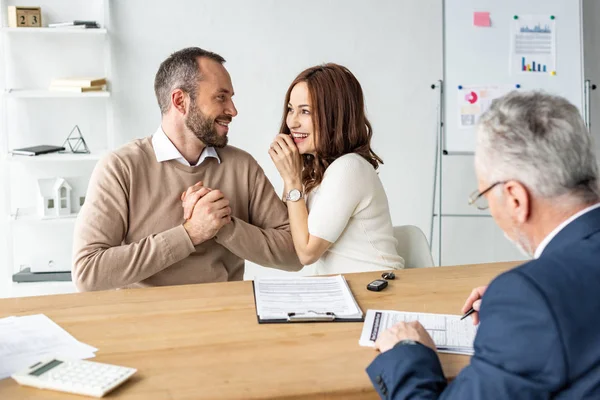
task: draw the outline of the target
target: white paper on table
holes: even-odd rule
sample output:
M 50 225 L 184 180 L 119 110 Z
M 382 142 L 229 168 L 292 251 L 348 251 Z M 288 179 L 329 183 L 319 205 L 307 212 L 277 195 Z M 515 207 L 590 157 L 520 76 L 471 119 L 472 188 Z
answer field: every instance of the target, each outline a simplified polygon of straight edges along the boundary
M 43 314 L 18 317 L 9 317 L 0 319 L 0 379 L 4 379 L 14 373 L 31 365 L 45 358 L 56 357 L 68 359 L 84 359 L 94 357 L 97 349 L 93 347 L 78 341 L 66 331 Z
M 419 321 L 428 332 L 436 345 L 438 351 L 448 353 L 473 355 L 473 344 L 477 330 L 470 319 L 460 320 L 461 316 L 456 315 L 404 312 L 384 310 L 368 310 L 366 314 L 362 332 L 358 343 L 362 346 L 373 347 L 377 339 L 382 332 L 399 322 L 404 322 Z

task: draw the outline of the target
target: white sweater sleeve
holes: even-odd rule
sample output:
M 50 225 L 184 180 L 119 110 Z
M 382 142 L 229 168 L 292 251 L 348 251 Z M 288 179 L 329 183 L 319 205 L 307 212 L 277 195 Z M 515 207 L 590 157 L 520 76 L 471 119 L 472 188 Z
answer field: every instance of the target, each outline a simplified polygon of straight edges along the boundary
M 350 154 L 341 157 L 336 160 L 327 168 L 322 181 L 315 194 L 315 198 L 309 210 L 308 225 L 309 233 L 332 243 L 336 242 L 345 229 L 351 217 L 364 207 L 366 193 L 363 187 L 364 179 L 369 176 L 366 168 L 374 168 L 364 160 L 360 160 L 357 154 Z

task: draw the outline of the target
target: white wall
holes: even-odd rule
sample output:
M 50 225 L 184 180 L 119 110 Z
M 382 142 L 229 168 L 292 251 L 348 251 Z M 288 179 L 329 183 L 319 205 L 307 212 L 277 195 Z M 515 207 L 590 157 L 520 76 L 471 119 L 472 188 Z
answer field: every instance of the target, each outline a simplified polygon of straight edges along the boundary
M 392 0 L 372 2 L 358 0 L 342 1 L 258 1 L 230 0 L 215 2 L 180 1 L 148 7 L 147 1 L 130 0 L 113 4 L 114 65 L 115 123 L 123 141 L 151 134 L 159 124 L 159 113 L 153 93 L 153 78 L 159 63 L 172 52 L 187 46 L 198 46 L 218 52 L 226 58 L 236 93 L 235 100 L 239 113 L 231 126 L 230 143 L 249 151 L 257 159 L 279 192 L 283 185 L 267 153 L 269 144 L 278 132 L 283 106 L 283 98 L 289 84 L 300 71 L 315 64 L 332 61 L 345 65 L 354 72 L 364 88 L 369 117 L 374 127 L 374 150 L 385 160 L 380 175 L 388 194 L 394 224 L 414 224 L 428 232 L 431 208 L 437 94 L 429 86 L 442 75 L 441 4 L 439 0 L 402 1 Z M 265 271 L 250 266 L 248 276 Z

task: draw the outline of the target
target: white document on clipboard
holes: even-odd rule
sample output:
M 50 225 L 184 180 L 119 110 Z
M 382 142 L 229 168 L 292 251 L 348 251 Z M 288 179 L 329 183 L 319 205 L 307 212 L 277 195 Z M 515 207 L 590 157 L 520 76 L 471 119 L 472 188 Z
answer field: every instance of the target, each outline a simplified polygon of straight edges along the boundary
M 363 322 L 363 313 L 352 294 L 344 276 L 338 275 L 329 277 L 273 277 L 257 278 L 253 283 L 258 323 L 299 322 Z

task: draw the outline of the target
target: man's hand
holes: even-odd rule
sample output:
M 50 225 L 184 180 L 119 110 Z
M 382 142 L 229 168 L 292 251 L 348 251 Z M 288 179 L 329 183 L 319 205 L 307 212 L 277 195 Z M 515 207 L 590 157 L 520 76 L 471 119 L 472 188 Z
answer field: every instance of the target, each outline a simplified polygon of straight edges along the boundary
M 229 206 L 229 200 L 225 198 L 222 192 L 218 190 L 211 190 L 197 201 L 190 217 L 183 225 L 195 246 L 214 237 L 222 227 L 231 221 L 231 209 Z
M 422 344 L 436 351 L 436 347 L 431 337 L 422 325 L 417 321 L 410 322 L 401 322 L 393 326 L 382 333 L 377 340 L 374 347 L 382 353 L 391 349 L 398 343 L 403 340 L 413 340 Z
M 471 307 L 476 311 L 470 315 L 473 320 L 473 324 L 475 325 L 479 324 L 479 312 L 481 304 L 481 300 L 483 295 L 487 288 L 487 286 L 484 286 L 473 289 L 471 293 L 467 299 L 462 309 L 463 314 L 467 312 Z
M 198 200 L 210 192 L 212 189 L 205 187 L 204 186 L 201 180 L 194 185 L 190 187 L 182 193 L 181 198 L 184 215 L 183 215 L 185 220 L 189 220 L 192 215 L 193 210 Z

